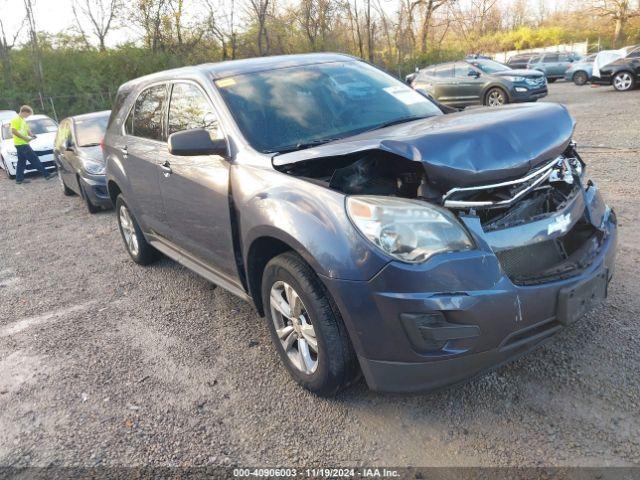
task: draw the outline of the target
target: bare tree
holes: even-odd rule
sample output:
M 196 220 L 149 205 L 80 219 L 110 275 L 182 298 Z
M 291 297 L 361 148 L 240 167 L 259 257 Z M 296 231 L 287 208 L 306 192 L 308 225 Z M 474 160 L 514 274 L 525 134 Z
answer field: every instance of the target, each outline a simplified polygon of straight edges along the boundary
M 270 0 L 249 0 L 249 2 L 247 10 L 251 21 L 255 22 L 257 26 L 257 43 L 259 56 L 268 55 L 270 48 L 270 41 L 267 26 L 267 19 Z
M 10 89 L 12 85 L 12 75 L 11 52 L 15 45 L 20 34 L 25 26 L 27 19 L 24 17 L 18 29 L 8 39 L 2 19 L 0 17 L 0 61 L 2 65 L 3 71 L 4 88 Z
M 163 33 L 163 23 L 169 14 L 169 0 L 138 0 L 132 3 L 130 11 L 131 17 L 134 21 L 142 29 L 144 41 L 147 47 L 154 52 L 165 49 L 165 39 Z
M 89 45 L 88 35 L 82 26 L 88 24 L 92 34 L 96 37 L 100 51 L 104 51 L 106 47 L 105 42 L 106 37 L 111 29 L 114 28 L 114 22 L 122 7 L 122 0 L 73 0 L 72 5 L 72 9 L 76 22 L 76 26 L 83 38 L 85 42 Z
M 595 13 L 603 17 L 607 17 L 611 19 L 615 22 L 613 42 L 615 46 L 619 46 L 623 43 L 625 36 L 624 29 L 629 19 L 640 15 L 640 4 L 634 9 L 631 5 L 629 0 L 596 0 L 592 7 Z
M 43 91 L 44 93 L 44 75 L 39 44 L 38 39 L 36 23 L 34 12 L 33 10 L 34 0 L 24 0 L 24 3 L 26 11 L 26 19 L 29 30 L 29 35 L 33 58 L 36 83 L 39 90 L 41 105 L 44 110 Z
M 222 53 L 222 60 L 230 59 L 235 59 L 237 54 L 237 35 L 235 21 L 235 0 L 230 0 L 230 5 L 226 6 L 222 4 L 224 0 L 220 0 L 217 6 L 213 4 L 213 0 L 206 0 L 208 9 L 207 26 L 209 33 L 220 42 Z
M 327 34 L 331 27 L 336 6 L 332 0 L 301 0 L 297 12 L 298 22 L 309 43 L 311 50 L 315 51 L 324 49 L 326 41 Z
M 421 0 L 419 3 L 422 9 L 422 18 L 420 34 L 420 51 L 423 55 L 427 52 L 428 44 L 428 35 L 435 12 L 442 7 L 455 1 L 456 0 Z

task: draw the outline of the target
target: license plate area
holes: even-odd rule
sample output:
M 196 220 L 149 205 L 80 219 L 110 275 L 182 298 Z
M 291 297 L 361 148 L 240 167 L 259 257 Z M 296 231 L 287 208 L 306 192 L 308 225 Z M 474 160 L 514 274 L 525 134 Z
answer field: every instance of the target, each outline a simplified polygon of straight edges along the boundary
M 606 269 L 602 269 L 593 277 L 578 284 L 561 289 L 559 293 L 558 304 L 558 319 L 561 324 L 568 325 L 573 323 L 607 297 L 608 273 Z

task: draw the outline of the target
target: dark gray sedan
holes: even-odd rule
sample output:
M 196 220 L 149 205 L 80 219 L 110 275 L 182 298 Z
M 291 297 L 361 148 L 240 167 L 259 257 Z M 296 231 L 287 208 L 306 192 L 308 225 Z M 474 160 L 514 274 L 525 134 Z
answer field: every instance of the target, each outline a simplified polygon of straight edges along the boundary
M 105 133 L 110 110 L 85 114 L 66 118 L 60 123 L 54 146 L 54 157 L 59 173 L 62 190 L 65 195 L 79 195 L 83 200 L 89 212 L 94 213 L 112 206 L 106 187 L 105 167 L 102 148 L 101 144 Z
M 547 85 L 544 75 L 540 72 L 532 70 L 515 70 L 503 64 L 487 59 L 474 59 L 465 61 L 452 62 L 429 67 L 418 72 L 411 84 L 413 88 L 424 91 L 443 104 L 459 108 L 473 105 L 500 106 L 509 103 L 532 102 L 547 95 Z
M 564 106 L 548 103 L 444 114 L 432 101 L 377 68 L 348 56 L 335 54 L 311 54 L 230 61 L 161 72 L 126 83 L 119 89 L 104 142 L 108 184 L 124 246 L 133 261 L 142 265 L 155 261 L 161 252 L 254 305 L 266 317 L 275 348 L 294 380 L 317 394 L 330 395 L 357 379 L 360 370 L 371 388 L 392 391 L 430 389 L 456 382 L 519 356 L 569 325 L 579 328 L 579 318 L 606 295 L 615 257 L 616 218 L 587 174 L 572 138 L 575 123 Z M 245 355 L 248 339 L 238 337 L 236 355 Z M 232 324 L 246 319 L 232 317 L 211 321 Z

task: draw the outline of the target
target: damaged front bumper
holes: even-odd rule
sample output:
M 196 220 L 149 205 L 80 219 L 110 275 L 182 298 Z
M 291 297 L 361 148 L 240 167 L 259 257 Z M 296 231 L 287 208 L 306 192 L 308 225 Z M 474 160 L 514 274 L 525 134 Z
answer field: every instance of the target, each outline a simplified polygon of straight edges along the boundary
M 441 254 L 420 265 L 390 262 L 372 280 L 361 282 L 322 278 L 342 313 L 369 388 L 384 391 L 416 391 L 433 389 L 461 381 L 522 355 L 580 317 L 598 300 L 605 296 L 607 286 L 613 274 L 617 235 L 615 214 L 604 203 L 595 185 L 590 183 L 576 196 L 551 215 L 526 223 L 486 232 L 476 216 L 461 217 L 479 247 L 473 251 Z M 540 268 L 533 280 L 507 264 L 501 253 L 524 245 L 531 246 L 558 240 L 563 233 L 568 235 L 578 224 L 576 217 L 590 224 L 597 236 L 588 252 L 577 249 L 564 261 L 573 265 L 559 270 Z M 535 256 L 529 258 L 529 262 L 537 262 Z

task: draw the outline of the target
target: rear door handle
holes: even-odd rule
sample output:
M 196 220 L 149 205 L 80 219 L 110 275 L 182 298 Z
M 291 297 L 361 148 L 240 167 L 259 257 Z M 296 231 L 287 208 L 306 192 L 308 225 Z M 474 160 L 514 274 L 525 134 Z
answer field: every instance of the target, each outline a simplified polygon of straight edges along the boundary
M 164 163 L 160 165 L 160 169 L 161 169 L 164 176 L 167 177 L 172 173 L 172 170 L 169 161 L 165 161 Z

